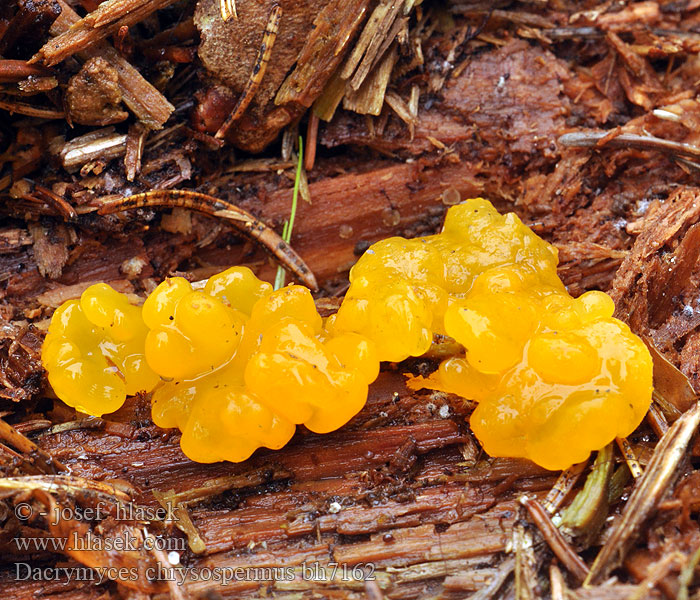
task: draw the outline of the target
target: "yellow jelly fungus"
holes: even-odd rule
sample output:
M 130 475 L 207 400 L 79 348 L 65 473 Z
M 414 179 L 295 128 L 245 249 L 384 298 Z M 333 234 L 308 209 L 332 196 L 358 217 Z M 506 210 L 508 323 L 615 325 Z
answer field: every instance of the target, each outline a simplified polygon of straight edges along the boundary
M 471 288 L 477 276 L 489 269 L 503 265 L 526 264 L 533 277 L 541 277 L 542 284 L 564 290 L 556 274 L 557 254 L 554 248 L 539 238 L 512 213 L 502 216 L 485 199 L 473 199 L 449 208 L 442 233 L 417 239 L 389 238 L 371 246 L 352 269 L 350 275 L 351 285 L 337 314 L 329 320 L 329 328 L 334 332 L 355 332 L 375 341 L 380 360 L 399 361 L 411 356 L 420 356 L 430 348 L 434 334 L 445 334 L 445 312 L 451 303 L 463 297 Z M 505 273 L 502 277 L 518 276 Z
M 339 428 L 357 413 L 366 402 L 368 385 L 378 376 L 379 360 L 398 361 L 427 352 L 435 334 L 451 337 L 464 351 L 444 361 L 429 379 L 413 378 L 408 385 L 449 391 L 478 402 L 470 422 L 473 431 L 491 456 L 526 457 L 549 469 L 562 469 L 582 460 L 617 437 L 629 435 L 642 420 L 652 397 L 652 362 L 645 344 L 615 317 L 612 299 L 600 292 L 589 292 L 574 300 L 557 276 L 557 250 L 530 231 L 515 214 L 500 215 L 487 200 L 473 199 L 449 208 L 442 233 L 418 239 L 390 238 L 373 245 L 351 270 L 351 286 L 338 312 L 323 323 L 308 289 L 293 284 L 275 292 L 245 267 L 235 267 L 212 277 L 201 290 L 181 278 L 166 279 L 146 300 L 142 311 L 106 285 L 91 286 L 78 301 L 67 302 L 56 311 L 41 355 L 57 396 L 83 411 L 98 415 L 117 409 L 127 394 L 153 389 L 152 420 L 161 427 L 178 427 L 182 432 L 181 445 L 187 457 L 200 462 L 243 461 L 259 447 L 282 448 L 292 436 L 298 423 L 320 434 Z
M 175 379 L 191 378 L 215 370 L 224 362 L 230 359 L 239 345 L 245 316 L 219 299 L 203 291 L 195 291 L 186 279 L 177 277 L 164 280 L 149 296 L 143 305 L 143 318 L 150 330 L 145 340 L 145 354 L 150 367 L 164 378 Z
M 361 336 L 351 333 L 330 337 L 325 331 L 309 290 L 295 284 L 274 292 L 268 284 L 261 282 L 245 267 L 235 267 L 210 279 L 203 292 L 193 292 L 186 283 L 175 279 L 166 281 L 153 292 L 144 306 L 145 321 L 153 327 L 146 341 L 146 354 L 150 365 L 163 376 L 174 378 L 154 390 L 152 415 L 155 423 L 162 427 L 178 427 L 182 430 L 181 446 L 187 456 L 199 462 L 243 461 L 260 445 L 278 450 L 293 436 L 297 424 L 303 424 L 314 432 L 323 433 L 337 429 L 353 417 L 366 403 L 368 384 L 378 376 L 379 364 L 372 342 Z M 201 340 L 196 343 L 187 338 L 193 353 L 202 355 L 206 369 L 195 368 L 191 353 L 175 354 L 170 346 L 148 341 L 164 331 L 195 331 L 200 320 L 199 314 L 190 309 L 192 294 L 199 294 L 196 301 L 199 306 L 206 306 L 201 297 L 206 295 L 237 315 L 240 340 L 234 349 L 223 352 L 221 343 L 216 343 L 216 357 Z M 187 303 L 187 310 L 180 309 L 182 301 Z M 211 310 L 222 311 L 217 303 Z
M 97 416 L 117 410 L 124 402 L 127 395 L 150 391 L 160 379 L 145 362 L 144 346 L 147 330 L 141 315 L 141 308 L 130 304 L 126 296 L 117 292 L 105 284 L 95 284 L 84 291 L 80 299 L 66 302 L 54 312 L 42 350 L 42 361 L 48 372 L 49 381 L 58 397 L 81 412 Z
M 493 217 L 494 238 L 503 243 L 502 233 L 507 222 L 514 233 L 510 263 L 507 251 L 501 251 L 498 262 L 489 257 L 482 268 L 471 269 L 476 276 L 461 289 L 451 288 L 441 328 L 432 325 L 432 331 L 447 334 L 465 348 L 464 356 L 448 358 L 427 381 L 417 377 L 411 383 L 411 387 L 430 387 L 450 392 L 478 402 L 469 424 L 487 452 L 492 456 L 525 457 L 548 469 L 562 469 L 586 459 L 591 451 L 600 449 L 617 437 L 628 436 L 640 423 L 648 409 L 652 391 L 652 361 L 646 345 L 622 322 L 612 317 L 615 304 L 603 292 L 589 292 L 576 299 L 570 296 L 556 275 L 556 249 L 521 229 L 516 215 Z M 484 219 L 475 211 L 476 228 L 470 228 L 468 207 L 478 207 L 482 201 L 470 201 L 449 210 L 443 236 L 462 231 L 462 240 L 476 240 L 475 245 L 487 248 L 492 242 L 490 229 L 479 226 Z M 386 246 L 372 258 L 380 262 L 392 250 Z M 364 275 L 371 290 L 374 280 L 371 273 Z M 393 334 L 398 337 L 405 332 L 399 323 Z M 340 324 L 341 306 L 335 326 Z M 428 283 L 438 283 L 437 277 Z
M 563 293 L 544 294 L 534 287 L 528 296 L 519 291 L 510 303 L 493 295 L 469 294 L 467 299 L 450 307 L 445 318 L 448 333 L 465 346 L 465 356 L 447 359 L 425 385 L 455 393 L 479 402 L 470 420 L 471 428 L 491 456 L 525 457 L 548 469 L 562 469 L 586 459 L 591 451 L 601 448 L 616 438 L 628 436 L 639 424 L 648 410 L 652 391 L 652 361 L 646 345 L 623 323 L 612 317 L 614 306 L 609 297 L 601 292 L 588 292 L 576 300 Z M 511 326 L 484 330 L 475 324 L 480 317 L 489 323 L 504 323 Z

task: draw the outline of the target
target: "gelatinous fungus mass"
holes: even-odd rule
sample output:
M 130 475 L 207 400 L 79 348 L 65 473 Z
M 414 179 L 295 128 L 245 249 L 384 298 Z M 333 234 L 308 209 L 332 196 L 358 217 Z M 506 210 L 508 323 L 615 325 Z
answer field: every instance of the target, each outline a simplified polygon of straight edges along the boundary
M 296 424 L 304 424 L 312 431 L 323 433 L 337 429 L 355 415 L 366 403 L 368 385 L 378 375 L 379 363 L 371 342 L 358 334 L 328 335 L 308 289 L 294 284 L 274 292 L 269 284 L 259 280 L 246 267 L 234 267 L 209 279 L 202 291 L 196 291 L 182 278 L 167 279 L 147 298 L 143 309 L 145 322 L 150 329 L 145 341 L 146 356 L 150 366 L 166 380 L 153 392 L 153 422 L 162 427 L 177 427 L 182 431 L 181 446 L 187 456 L 199 462 L 244 461 L 257 447 L 282 448 L 294 434 Z
M 372 246 L 352 270 L 350 288 L 336 316 L 329 319 L 329 329 L 334 332 L 354 331 L 375 341 L 380 359 L 396 361 L 426 353 L 435 334 L 448 335 L 464 347 L 464 355 L 446 359 L 432 377 L 412 379 L 412 387 L 429 387 L 455 393 L 479 403 L 469 423 L 485 449 L 492 456 L 525 457 L 549 469 L 562 469 L 582 460 L 617 437 L 627 436 L 640 424 L 650 404 L 652 389 L 652 361 L 646 345 L 622 322 L 612 317 L 615 304 L 603 292 L 589 292 L 574 300 L 557 277 L 557 250 L 524 226 L 515 214 L 500 215 L 486 199 L 472 199 L 449 209 L 442 234 L 416 239 L 389 238 Z
M 574 300 L 557 277 L 557 250 L 530 231 L 514 214 L 500 215 L 487 200 L 473 199 L 449 208 L 442 233 L 417 239 L 389 238 L 371 246 L 351 271 L 351 285 L 337 313 L 322 321 L 309 290 L 294 284 L 275 292 L 245 267 L 234 267 L 209 279 L 203 289 L 197 291 L 182 277 L 163 281 L 139 308 L 105 284 L 92 285 L 79 300 L 66 302 L 55 312 L 41 356 L 57 396 L 84 412 L 99 415 L 116 410 L 128 394 L 153 390 L 152 418 L 160 427 L 178 427 L 182 432 L 181 446 L 188 457 L 201 462 L 245 460 L 257 447 L 282 448 L 292 436 L 298 423 L 319 434 L 335 430 L 352 418 L 366 403 L 368 385 L 378 376 L 379 361 L 398 361 L 427 352 L 435 334 L 452 337 L 465 351 L 444 361 L 431 377 L 411 379 L 409 385 L 453 392 L 478 403 L 470 422 L 473 431 L 491 456 L 526 457 L 549 469 L 562 469 L 582 460 L 617 437 L 629 435 L 642 420 L 652 397 L 652 362 L 645 344 L 613 315 L 613 301 L 603 292 L 589 292 Z
M 84 291 L 80 299 L 65 302 L 54 312 L 42 350 L 42 362 L 48 372 L 48 379 L 57 396 L 69 405 L 85 413 L 97 416 L 115 411 L 124 403 L 126 396 L 142 391 L 150 391 L 160 379 L 146 363 L 144 345 L 148 330 L 143 320 L 141 307 L 132 305 L 124 294 L 118 293 L 105 283 L 93 285 Z

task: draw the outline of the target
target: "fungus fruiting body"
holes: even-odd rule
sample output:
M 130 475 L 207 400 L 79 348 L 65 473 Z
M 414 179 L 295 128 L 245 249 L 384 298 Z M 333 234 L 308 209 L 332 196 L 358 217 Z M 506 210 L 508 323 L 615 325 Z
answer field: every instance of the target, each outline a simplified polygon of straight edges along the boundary
M 294 284 L 276 291 L 244 267 L 235 267 L 212 277 L 197 291 L 183 278 L 166 279 L 139 308 L 103 283 L 88 289 L 81 298 L 62 305 L 53 317 L 42 355 L 52 386 L 60 399 L 86 413 L 100 415 L 117 409 L 128 394 L 152 391 L 152 415 L 157 426 L 180 428 L 184 454 L 199 462 L 244 461 L 257 447 L 282 448 L 300 423 L 316 433 L 327 433 L 347 423 L 366 403 L 368 385 L 377 377 L 380 361 L 397 361 L 429 351 L 435 334 L 451 337 L 464 350 L 445 360 L 431 377 L 411 379 L 410 385 L 452 392 L 478 403 L 470 421 L 472 429 L 490 455 L 526 457 L 549 469 L 560 469 L 585 459 L 590 452 L 634 431 L 649 407 L 652 389 L 652 362 L 645 344 L 613 315 L 613 301 L 602 292 L 589 292 L 573 299 L 557 276 L 557 250 L 528 229 L 513 212 L 501 216 L 487 200 L 473 199 L 449 208 L 442 233 L 417 239 L 389 238 L 371 246 L 350 272 L 351 285 L 337 313 L 323 321 L 308 289 Z
M 325 331 L 309 290 L 294 284 L 273 292 L 269 284 L 259 281 L 246 267 L 235 267 L 210 278 L 202 292 L 193 291 L 185 280 L 166 280 L 149 297 L 144 306 L 144 316 L 151 329 L 146 340 L 146 357 L 155 371 L 170 378 L 154 391 L 152 413 L 155 424 L 164 427 L 178 427 L 183 433 L 181 445 L 186 455 L 199 462 L 242 461 L 260 446 L 276 449 L 286 445 L 299 423 L 315 432 L 325 433 L 341 427 L 365 405 L 368 385 L 379 373 L 379 365 L 371 341 L 352 333 L 330 337 Z M 203 311 L 231 311 L 231 315 L 216 333 L 208 334 L 212 326 L 197 329 L 201 324 L 221 323 L 224 317 L 198 316 Z M 178 333 L 171 345 L 166 337 L 161 345 L 151 339 L 171 330 Z M 199 333 L 201 340 L 190 336 L 180 336 L 183 330 Z M 200 354 L 199 361 L 192 360 L 193 354 Z
M 589 292 L 574 300 L 557 276 L 557 250 L 528 229 L 513 212 L 502 216 L 487 200 L 473 199 L 449 208 L 442 233 L 416 239 L 390 238 L 373 245 L 351 270 L 351 285 L 337 314 L 329 319 L 331 332 L 354 331 L 375 341 L 380 360 L 400 361 L 410 356 L 420 356 L 429 349 L 434 334 L 447 335 L 463 346 L 464 354 L 444 360 L 437 373 L 425 380 L 413 379 L 412 387 L 430 387 L 454 393 L 479 403 L 469 423 L 488 454 L 495 456 L 526 457 L 549 469 L 562 469 L 582 460 L 617 437 L 627 436 L 638 426 L 650 405 L 652 389 L 652 361 L 646 345 L 624 323 L 613 317 L 614 302 L 603 292 Z
M 145 359 L 144 342 L 148 331 L 141 316 L 141 308 L 130 304 L 126 296 L 117 292 L 105 284 L 95 284 L 87 289 L 78 300 L 68 300 L 54 312 L 42 349 L 42 361 L 48 373 L 48 379 L 58 397 L 68 404 L 85 413 L 98 416 L 115 411 L 122 405 L 127 395 L 152 389 L 160 378 L 148 367 Z

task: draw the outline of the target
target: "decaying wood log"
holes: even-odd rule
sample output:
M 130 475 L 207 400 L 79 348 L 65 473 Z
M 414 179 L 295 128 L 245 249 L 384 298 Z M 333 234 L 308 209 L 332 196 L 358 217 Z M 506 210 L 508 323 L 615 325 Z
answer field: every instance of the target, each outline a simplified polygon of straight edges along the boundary
M 637 2 L 582 8 L 580 3 L 391 2 L 380 0 L 273 2 L 82 0 L 19 1 L 0 5 L 0 109 L 7 111 L 0 130 L 0 392 L 4 420 L 0 420 L 0 589 L 7 598 L 202 597 L 465 598 L 537 597 L 549 593 L 553 598 L 682 597 L 696 593 L 700 541 L 695 396 L 700 387 L 699 156 L 699 3 Z M 131 398 L 116 414 L 88 420 L 54 398 L 44 378 L 38 353 L 53 309 L 100 280 L 138 301 L 163 278 L 176 273 L 197 282 L 233 264 L 246 264 L 271 281 L 277 266 L 215 211 L 189 212 L 184 202 L 133 202 L 134 198 L 208 197 L 211 207 L 237 205 L 270 233 L 289 219 L 294 179 L 302 189 L 290 245 L 318 279 L 322 314 L 334 313 L 347 284 L 347 271 L 372 242 L 391 235 L 418 236 L 438 231 L 447 208 L 466 197 L 487 196 L 502 211 L 514 210 L 536 232 L 559 248 L 560 275 L 574 296 L 592 288 L 611 291 L 618 315 L 648 340 L 655 358 L 655 396 L 648 420 L 627 440 L 561 475 L 524 461 L 486 458 L 467 426 L 472 405 L 453 395 L 407 390 L 403 373 L 428 374 L 449 340 L 432 355 L 383 368 L 363 411 L 341 430 L 320 437 L 301 428 L 288 446 L 277 452 L 260 450 L 243 463 L 194 464 L 179 450 L 179 433 L 152 425 L 148 397 Z M 94 535 L 99 541 L 120 537 L 165 544 L 163 550 L 123 552 L 76 548 Z M 104 518 L 67 519 L 53 526 L 42 512 L 94 508 L 104 502 Z M 72 538 L 72 546 L 22 547 L 17 540 Z M 298 132 L 305 131 L 305 169 L 296 174 Z M 125 511 L 167 510 L 147 519 Z M 129 213 L 104 214 L 127 201 Z M 39 47 L 44 65 L 28 62 Z M 228 117 L 224 140 L 214 137 Z M 36 24 L 35 40 L 21 32 Z M 108 568 L 127 567 L 123 577 Z
M 237 578 L 226 583 L 194 580 L 184 586 L 185 592 L 195 595 L 214 590 L 226 597 L 248 596 L 268 587 L 283 596 L 299 590 L 322 590 L 333 584 L 354 589 L 352 567 L 370 562 L 373 575 L 385 593 L 397 586 L 417 591 L 430 588 L 443 576 L 446 563 L 456 570 L 491 564 L 508 542 L 508 528 L 516 514 L 514 500 L 496 497 L 493 487 L 508 477 L 514 493 L 523 489 L 536 496 L 553 484 L 554 476 L 524 468 L 517 461 L 505 466 L 496 479 L 466 487 L 452 478 L 460 472 L 450 466 L 459 454 L 459 446 L 467 437 L 460 405 L 445 419 L 446 400 L 436 398 L 429 410 L 424 399 L 408 393 L 400 376 L 387 373 L 373 389 L 369 402 L 372 412 L 356 417 L 346 431 L 324 436 L 301 433 L 285 453 L 264 452 L 245 464 L 195 465 L 183 457 L 178 447 L 178 436 L 163 436 L 141 417 L 149 410 L 142 399 L 122 409 L 113 421 L 102 421 L 102 427 L 77 427 L 40 436 L 40 446 L 70 467 L 72 475 L 92 480 L 126 478 L 138 506 L 157 507 L 150 490 L 174 490 L 177 500 L 186 501 L 189 514 L 207 546 L 203 555 L 186 559 L 194 571 L 208 567 L 258 568 L 291 565 L 293 577 Z M 412 439 L 417 461 L 409 472 L 392 471 L 388 465 L 407 439 Z M 350 575 L 340 570 L 331 582 L 331 572 L 322 575 L 318 565 L 347 564 Z M 162 470 L 162 459 L 168 455 L 168 472 Z M 10 594 L 10 588 L 0 581 L 0 589 Z M 345 535 L 355 541 L 339 543 Z M 371 414 L 387 416 L 372 420 Z M 250 494 L 257 488 L 267 492 Z

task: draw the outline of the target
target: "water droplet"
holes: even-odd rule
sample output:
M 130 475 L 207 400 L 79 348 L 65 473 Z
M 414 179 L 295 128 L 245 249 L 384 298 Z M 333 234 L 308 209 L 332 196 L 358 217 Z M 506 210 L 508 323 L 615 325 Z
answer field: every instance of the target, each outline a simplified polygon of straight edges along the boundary
M 450 187 L 442 191 L 442 203 L 447 206 L 450 206 L 458 204 L 461 202 L 461 196 L 458 190 L 453 187 Z
M 401 219 L 399 211 L 395 209 L 387 208 L 382 211 L 382 219 L 383 223 L 387 226 L 394 227 L 399 224 Z
M 348 239 L 352 237 L 353 233 L 353 228 L 350 226 L 346 224 L 342 224 L 339 228 L 339 236 L 343 239 Z

